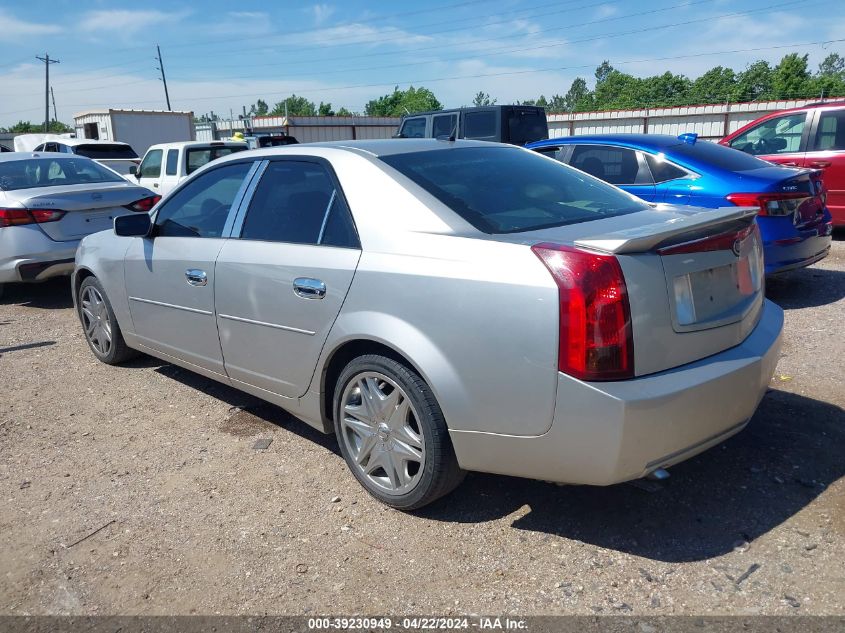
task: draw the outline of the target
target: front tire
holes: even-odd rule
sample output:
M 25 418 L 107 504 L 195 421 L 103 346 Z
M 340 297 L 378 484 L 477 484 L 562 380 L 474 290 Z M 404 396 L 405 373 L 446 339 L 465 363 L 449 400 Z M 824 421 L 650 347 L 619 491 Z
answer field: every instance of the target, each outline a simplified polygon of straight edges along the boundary
M 342 454 L 354 476 L 369 493 L 383 503 L 399 510 L 413 510 L 424 506 L 449 493 L 460 484 L 466 474 L 458 466 L 443 414 L 430 388 L 416 372 L 395 360 L 379 355 L 365 355 L 351 361 L 338 378 L 334 400 L 334 425 Z
M 97 359 L 109 365 L 118 364 L 138 355 L 138 352 L 130 348 L 126 344 L 107 296 L 100 282 L 94 276 L 89 276 L 82 281 L 79 290 L 78 313 L 87 343 Z

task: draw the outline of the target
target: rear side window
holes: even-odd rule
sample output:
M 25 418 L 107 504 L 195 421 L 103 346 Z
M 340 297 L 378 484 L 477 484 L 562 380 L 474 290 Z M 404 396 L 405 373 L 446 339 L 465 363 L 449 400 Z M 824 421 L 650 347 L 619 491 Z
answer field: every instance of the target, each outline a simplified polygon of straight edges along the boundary
M 348 209 L 326 168 L 316 163 L 291 161 L 274 161 L 269 164 L 258 185 L 249 206 L 240 235 L 241 239 L 318 245 L 319 244 L 346 247 L 357 246 L 357 239 Z
M 179 149 L 171 149 L 167 151 L 166 170 L 166 175 L 177 175 L 178 171 L 178 161 Z
M 658 184 L 664 182 L 686 177 L 688 175 L 686 171 L 667 161 L 663 154 L 654 155 L 646 153 L 645 158 L 652 175 L 654 182 Z
M 82 144 L 74 147 L 74 153 L 94 159 L 137 159 L 138 157 L 135 151 L 129 145 L 115 144 L 100 143 L 96 144 Z
M 549 134 L 545 113 L 541 110 L 510 109 L 507 113 L 508 138 L 507 141 L 516 145 L 524 145 L 530 142 L 547 139 Z
M 402 136 L 406 138 L 425 138 L 426 122 L 426 117 L 415 117 L 417 118 L 406 119 L 403 124 L 401 130 Z
M 381 160 L 410 179 L 480 231 L 492 234 L 520 232 L 572 224 L 633 213 L 648 208 L 643 202 L 607 184 L 585 176 L 581 173 L 557 162 L 549 161 L 534 152 L 498 146 L 455 148 L 382 156 Z
M 766 120 L 731 141 L 730 146 L 752 155 L 769 155 L 796 152 L 800 151 L 800 144 L 806 120 L 806 113 L 802 112 Z
M 770 168 L 772 164 L 743 152 L 707 141 L 700 140 L 693 144 L 679 143 L 666 148 L 667 153 L 671 156 L 675 156 L 681 159 L 685 158 L 703 162 L 728 171 L 747 171 L 764 168 Z
M 457 131 L 458 114 L 451 114 L 449 115 L 441 115 L 433 117 L 433 129 L 432 136 L 436 138 L 444 136 L 450 136 Z
M 820 151 L 845 150 L 845 109 L 837 111 L 827 112 L 822 112 L 811 151 Z
M 190 174 L 206 164 L 214 160 L 237 152 L 246 150 L 246 146 L 214 146 L 205 148 L 187 149 L 186 166 L 186 173 Z
M 236 163 L 222 166 L 202 174 L 177 191 L 164 202 L 156 216 L 156 235 L 175 237 L 221 237 L 229 212 L 246 175 L 253 163 Z
M 163 151 L 158 149 L 148 151 L 140 166 L 140 173 L 141 177 L 157 178 L 161 175 L 162 157 Z
M 469 139 L 477 139 L 492 138 L 496 136 L 496 124 L 497 112 L 493 111 L 484 111 L 480 112 L 467 112 L 464 116 L 464 124 L 463 137 Z
M 651 177 L 642 170 L 635 150 L 628 148 L 599 145 L 576 145 L 570 160 L 570 165 L 591 175 L 616 185 L 651 184 Z

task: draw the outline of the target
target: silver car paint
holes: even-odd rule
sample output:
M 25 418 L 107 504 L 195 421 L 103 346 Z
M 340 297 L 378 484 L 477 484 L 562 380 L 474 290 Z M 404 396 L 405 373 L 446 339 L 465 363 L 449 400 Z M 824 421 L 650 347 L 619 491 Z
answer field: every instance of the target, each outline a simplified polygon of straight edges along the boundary
M 431 386 L 446 417 L 460 462 L 466 468 L 576 482 L 578 469 L 566 466 L 579 446 L 591 450 L 571 462 L 579 467 L 592 463 L 592 472 L 579 476 L 597 484 L 639 475 L 645 466 L 680 451 L 686 456 L 727 430 L 739 430 L 755 408 L 773 371 L 782 320 L 778 307 L 768 304 L 752 335 L 736 347 L 674 370 L 619 383 L 583 383 L 557 372 L 557 288 L 544 266 L 526 245 L 481 234 L 406 179 L 374 160 L 368 150 L 381 151 L 385 144 L 361 142 L 353 148 L 314 145 L 260 150 L 217 161 L 214 166 L 233 160 L 270 157 L 277 154 L 318 156 L 330 161 L 344 190 L 361 238 L 362 252 L 347 295 L 314 364 L 309 389 L 299 397 L 283 395 L 285 378 L 270 375 L 276 362 L 282 372 L 303 370 L 292 366 L 300 359 L 278 360 L 281 338 L 263 338 L 276 329 L 254 323 L 255 336 L 263 336 L 253 349 L 264 352 L 259 372 L 269 383 L 241 374 L 250 384 L 232 381 L 220 369 L 223 361 L 205 362 L 212 355 L 201 340 L 197 350 L 179 351 L 186 344 L 177 330 L 162 333 L 142 325 L 144 339 L 140 338 L 131 317 L 121 269 L 123 254 L 153 240 L 98 234 L 84 240 L 77 256 L 77 271 L 91 271 L 104 285 L 129 344 L 238 387 L 284 407 L 319 429 L 327 430 L 325 371 L 334 353 L 346 342 L 365 339 L 380 342 L 403 354 Z M 637 365 L 651 354 L 656 337 L 648 338 L 648 318 L 663 310 L 668 320 L 665 284 L 654 284 L 656 262 L 637 257 L 635 266 L 621 258 L 628 284 L 663 287 L 636 309 L 645 343 L 636 340 Z M 227 306 L 232 316 L 278 325 L 297 323 L 310 331 L 324 331 L 288 315 L 257 311 L 259 303 L 249 300 Z M 561 228 L 553 237 L 595 235 L 614 219 L 632 227 L 638 218 L 630 216 Z M 648 448 L 648 425 L 641 421 L 649 417 L 662 422 L 650 430 L 665 435 L 653 444 L 668 452 L 655 456 Z M 438 141 L 402 141 L 397 151 L 440 148 Z M 682 432 L 670 432 L 686 404 L 697 408 Z M 648 221 L 670 221 L 678 217 L 671 209 L 643 211 Z M 693 350 L 710 349 L 709 332 Z M 242 268 L 225 286 L 244 282 Z M 673 358 L 661 352 L 655 368 Z M 289 277 L 300 273 L 289 270 L 279 290 Z M 743 322 L 750 331 L 757 319 Z M 202 312 L 216 310 L 203 302 Z M 581 435 L 590 437 L 566 447 Z M 748 385 L 739 389 L 738 376 Z M 253 293 L 264 287 L 255 281 Z M 233 260 L 233 271 L 243 264 Z M 243 251 L 232 259 L 245 259 Z M 741 342 L 735 333 L 727 338 Z M 278 244 L 280 254 L 288 245 Z

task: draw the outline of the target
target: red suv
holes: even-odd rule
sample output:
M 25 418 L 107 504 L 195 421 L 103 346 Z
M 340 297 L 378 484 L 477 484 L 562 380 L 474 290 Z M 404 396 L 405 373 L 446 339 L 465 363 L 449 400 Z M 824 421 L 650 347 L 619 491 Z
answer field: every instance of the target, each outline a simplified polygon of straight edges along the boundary
M 827 193 L 827 204 L 832 216 L 834 226 L 845 226 L 845 101 L 837 101 L 778 111 L 762 116 L 722 139 L 719 143 L 785 166 L 814 168 L 823 171 L 823 180 Z

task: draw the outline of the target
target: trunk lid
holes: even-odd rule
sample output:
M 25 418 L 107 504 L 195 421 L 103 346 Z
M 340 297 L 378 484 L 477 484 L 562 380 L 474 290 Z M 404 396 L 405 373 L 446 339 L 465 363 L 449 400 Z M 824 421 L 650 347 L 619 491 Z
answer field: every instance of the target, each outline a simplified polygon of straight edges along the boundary
M 38 188 L 37 193 L 19 200 L 28 209 L 44 209 L 65 211 L 65 215 L 58 221 L 39 224 L 40 228 L 53 240 L 58 241 L 78 240 L 87 235 L 112 228 L 114 217 L 133 213 L 125 206 L 155 194 L 143 188 L 120 183 L 112 185 L 99 183 L 95 185 L 85 184 Z
M 534 245 L 541 241 L 569 244 L 586 251 L 615 255 L 622 269 L 629 299 L 634 349 L 634 375 L 639 376 L 666 370 L 710 356 L 741 343 L 755 327 L 764 299 L 762 243 L 754 220 L 757 209 L 736 207 L 705 209 L 660 205 L 653 209 L 620 217 L 514 235 L 497 235 L 494 239 Z

